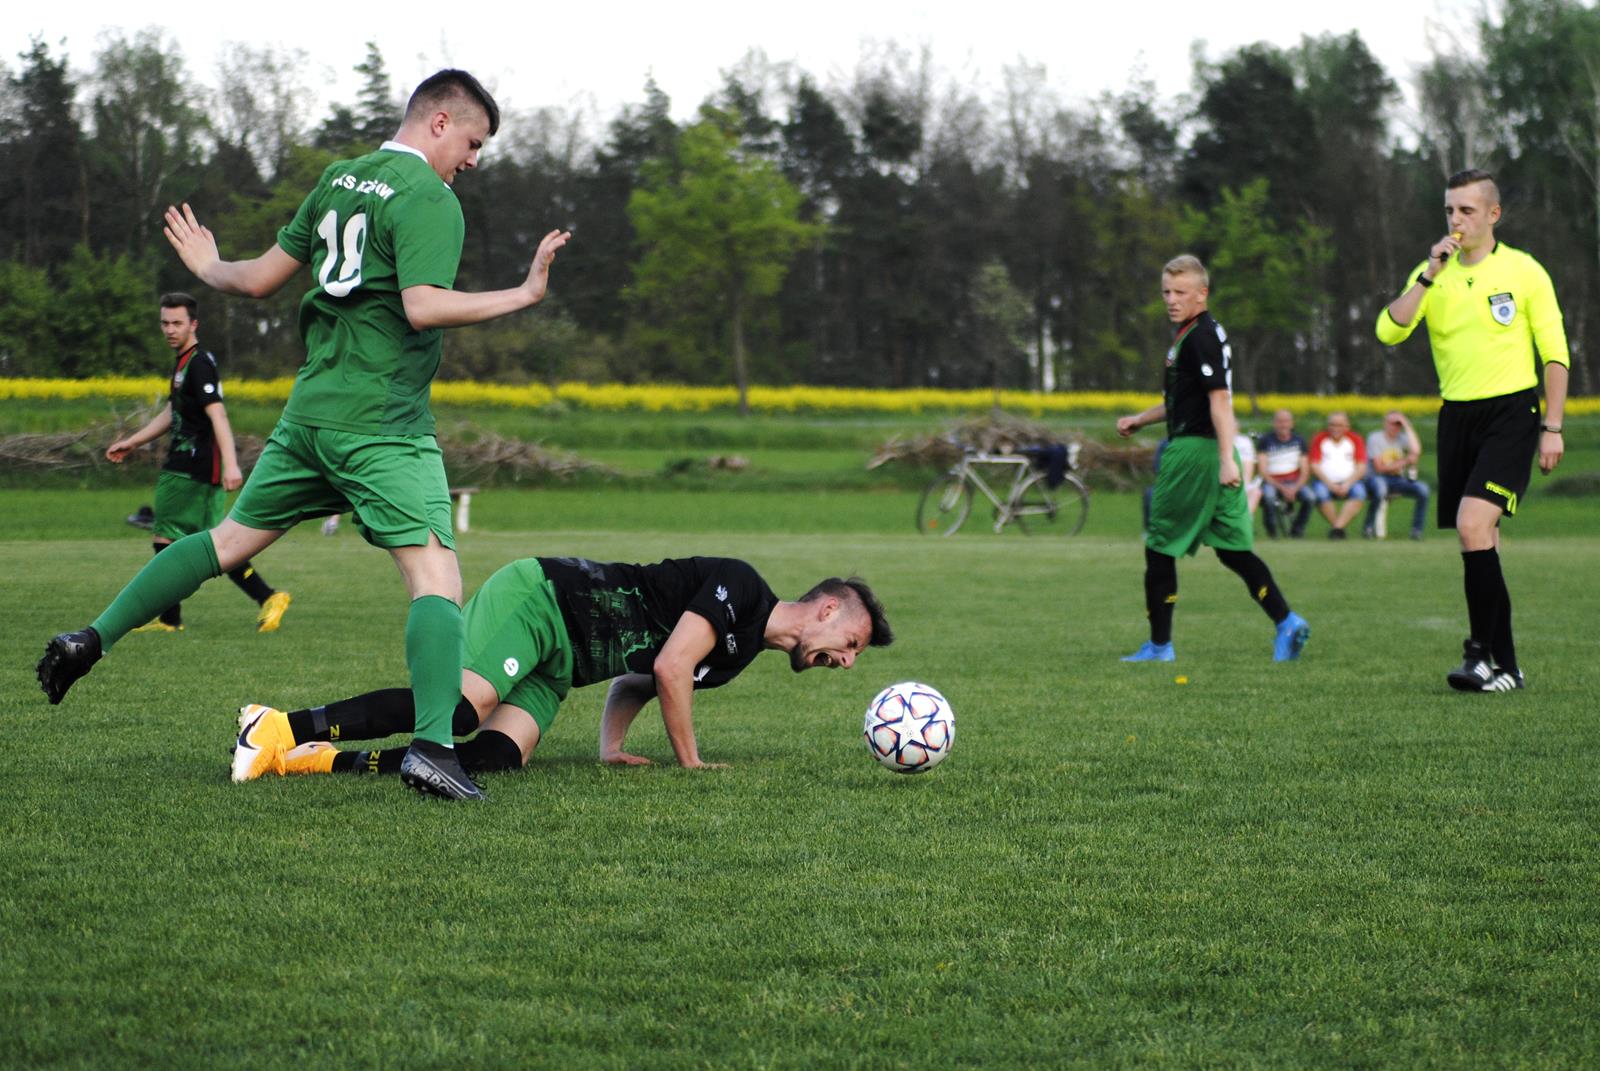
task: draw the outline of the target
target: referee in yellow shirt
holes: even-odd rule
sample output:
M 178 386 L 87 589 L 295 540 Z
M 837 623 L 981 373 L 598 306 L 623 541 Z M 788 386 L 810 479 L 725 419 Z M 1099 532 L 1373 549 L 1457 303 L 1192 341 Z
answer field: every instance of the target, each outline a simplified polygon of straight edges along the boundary
M 1528 485 L 1535 453 L 1542 473 L 1552 472 L 1563 455 L 1562 420 L 1568 385 L 1568 348 L 1560 309 L 1548 274 L 1533 257 L 1496 240 L 1493 230 L 1502 213 L 1496 181 L 1486 170 L 1465 170 L 1448 178 L 1445 200 L 1448 234 L 1433 245 L 1426 260 L 1412 272 L 1404 290 L 1378 315 L 1377 339 L 1388 347 L 1400 343 L 1426 320 L 1443 402 L 1438 420 L 1438 524 L 1458 529 L 1470 630 L 1461 667 L 1448 673 L 1448 683 L 1460 691 L 1509 692 L 1525 686 L 1513 643 L 1511 604 L 1498 554 L 1501 515 L 1515 514 Z M 1539 363 L 1543 362 L 1546 411 L 1541 421 L 1538 396 Z

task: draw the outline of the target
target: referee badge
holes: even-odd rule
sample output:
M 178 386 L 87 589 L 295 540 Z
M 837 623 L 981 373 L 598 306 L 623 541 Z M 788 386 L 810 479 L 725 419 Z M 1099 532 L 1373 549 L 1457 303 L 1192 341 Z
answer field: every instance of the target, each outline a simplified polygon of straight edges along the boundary
M 1507 292 L 1490 295 L 1488 299 L 1492 315 L 1496 322 L 1504 326 L 1510 325 L 1514 320 L 1516 313 L 1516 305 L 1513 295 Z

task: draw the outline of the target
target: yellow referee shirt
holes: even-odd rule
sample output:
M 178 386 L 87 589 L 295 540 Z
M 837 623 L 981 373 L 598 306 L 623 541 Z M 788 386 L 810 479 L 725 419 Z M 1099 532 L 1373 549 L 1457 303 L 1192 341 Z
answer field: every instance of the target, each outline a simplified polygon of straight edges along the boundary
M 1407 339 L 1425 319 L 1443 400 L 1463 401 L 1502 396 L 1535 387 L 1539 379 L 1534 350 L 1542 361 L 1569 365 L 1568 346 L 1561 313 L 1549 275 L 1533 257 L 1500 241 L 1485 259 L 1472 266 L 1461 265 L 1458 252 L 1448 269 L 1438 273 L 1410 324 L 1402 326 L 1394 321 L 1387 306 L 1379 313 L 1375 331 L 1380 342 L 1391 347 Z M 1424 261 L 1409 275 L 1405 290 L 1409 290 L 1427 265 Z

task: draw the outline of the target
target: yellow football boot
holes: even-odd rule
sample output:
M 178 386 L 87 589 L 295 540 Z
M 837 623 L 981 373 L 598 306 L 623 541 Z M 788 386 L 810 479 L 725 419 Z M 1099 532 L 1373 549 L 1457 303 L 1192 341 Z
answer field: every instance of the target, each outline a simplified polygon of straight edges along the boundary
M 283 591 L 277 591 L 262 603 L 257 618 L 258 625 L 257 632 L 264 633 L 276 631 L 280 626 L 283 617 L 292 600 L 290 593 Z
M 283 755 L 282 773 L 288 775 L 323 774 L 332 773 L 335 756 L 339 754 L 339 749 L 330 742 L 320 741 L 311 741 L 292 748 Z
M 232 762 L 232 781 L 241 782 L 255 779 L 268 773 L 283 775 L 285 771 L 285 755 L 295 745 L 286 714 L 274 708 L 258 704 L 248 704 L 240 709 L 240 727 Z

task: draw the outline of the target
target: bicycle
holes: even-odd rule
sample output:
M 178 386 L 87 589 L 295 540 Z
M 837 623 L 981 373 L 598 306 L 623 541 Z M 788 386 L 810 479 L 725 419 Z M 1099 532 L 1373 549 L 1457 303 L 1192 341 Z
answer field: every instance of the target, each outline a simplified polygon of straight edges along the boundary
M 1067 445 L 1067 471 L 1062 482 L 1053 489 L 1048 484 L 1048 474 L 1036 466 L 1047 448 L 1025 448 L 1016 454 L 1000 454 L 967 449 L 957 463 L 923 492 L 916 511 L 917 529 L 924 534 L 953 535 L 967 519 L 972 509 L 975 489 L 988 499 L 994 508 L 993 530 L 998 534 L 1013 520 L 1025 534 L 1036 531 L 1059 531 L 1069 536 L 1081 530 L 1087 518 L 1090 490 L 1074 472 L 1080 444 Z M 1009 488 L 1000 479 L 995 480 L 1005 492 L 1003 498 L 983 475 L 984 466 L 995 470 L 1012 469 Z

